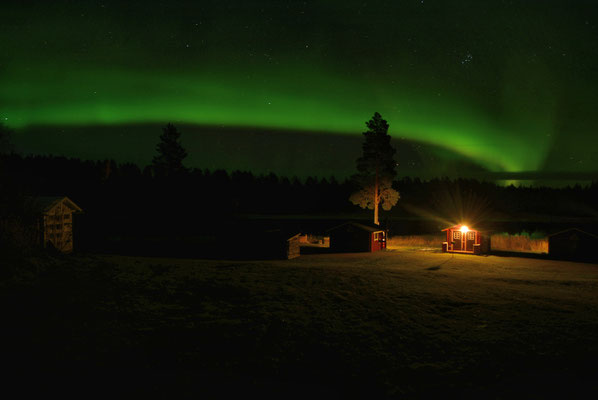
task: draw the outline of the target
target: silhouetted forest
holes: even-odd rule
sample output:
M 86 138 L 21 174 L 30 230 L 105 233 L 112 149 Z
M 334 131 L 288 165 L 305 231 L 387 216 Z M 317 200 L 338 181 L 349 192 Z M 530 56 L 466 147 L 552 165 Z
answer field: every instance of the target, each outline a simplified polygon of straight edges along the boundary
M 0 156 L 0 188 L 3 216 L 20 213 L 19 198 L 26 196 L 68 196 L 85 211 L 75 222 L 75 231 L 84 241 L 95 242 L 103 238 L 142 235 L 172 236 L 201 235 L 228 230 L 231 238 L 239 232 L 230 231 L 239 220 L 288 218 L 305 219 L 371 219 L 371 211 L 361 209 L 347 200 L 356 187 L 350 180 L 339 182 L 332 177 L 328 179 L 281 177 L 274 174 L 255 176 L 251 172 L 215 170 L 189 169 L 167 177 L 155 175 L 150 167 L 143 168 L 130 163 L 118 164 L 113 161 L 88 161 L 49 156 L 24 156 L 12 154 Z M 598 181 L 587 187 L 542 188 L 502 186 L 489 182 L 444 178 L 425 181 L 415 178 L 403 178 L 393 182 L 393 187 L 400 192 L 401 198 L 395 208 L 381 214 L 381 221 L 391 228 L 407 220 L 433 221 L 435 223 L 417 225 L 416 232 L 407 232 L 403 229 L 396 229 L 396 233 L 424 233 L 425 229 L 433 231 L 444 224 L 465 219 L 480 224 L 490 224 L 502 221 L 534 221 L 540 225 L 556 221 L 563 217 L 595 222 L 598 215 Z M 332 223 L 323 223 L 322 228 L 330 227 Z

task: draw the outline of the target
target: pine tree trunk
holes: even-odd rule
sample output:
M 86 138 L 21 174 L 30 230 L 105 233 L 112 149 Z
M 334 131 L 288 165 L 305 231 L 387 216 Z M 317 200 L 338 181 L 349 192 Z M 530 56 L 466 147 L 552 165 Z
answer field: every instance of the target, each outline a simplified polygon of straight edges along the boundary
M 378 208 L 379 202 L 379 186 L 378 169 L 378 165 L 376 168 L 375 182 L 374 201 L 374 223 L 375 225 L 379 225 L 379 212 Z

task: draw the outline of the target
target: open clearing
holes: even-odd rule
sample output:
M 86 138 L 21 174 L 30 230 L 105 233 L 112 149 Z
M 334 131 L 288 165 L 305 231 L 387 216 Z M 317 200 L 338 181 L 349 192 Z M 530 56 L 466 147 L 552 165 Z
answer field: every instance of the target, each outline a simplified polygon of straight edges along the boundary
M 43 383 L 44 391 L 65 390 L 78 381 L 90 394 L 176 398 L 196 397 L 214 392 L 221 396 L 257 393 L 289 397 L 322 397 L 421 398 L 433 395 L 502 398 L 525 397 L 579 397 L 598 388 L 598 265 L 537 259 L 465 255 L 395 249 L 371 254 L 313 254 L 286 261 L 229 261 L 80 255 L 36 263 L 38 272 L 2 282 L 6 342 L 5 359 L 18 371 Z

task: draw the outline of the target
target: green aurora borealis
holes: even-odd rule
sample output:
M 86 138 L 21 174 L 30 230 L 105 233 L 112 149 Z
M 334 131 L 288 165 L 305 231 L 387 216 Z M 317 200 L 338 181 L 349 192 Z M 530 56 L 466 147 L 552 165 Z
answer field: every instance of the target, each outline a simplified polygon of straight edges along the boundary
M 5 124 L 17 131 L 31 126 L 104 125 L 166 123 L 248 127 L 359 135 L 375 110 L 390 122 L 390 135 L 443 147 L 473 160 L 492 171 L 597 171 L 598 163 L 596 129 L 598 125 L 598 37 L 596 5 L 589 1 L 434 1 L 344 2 L 274 1 L 224 1 L 120 2 L 104 1 L 6 2 L 0 29 L 0 116 Z

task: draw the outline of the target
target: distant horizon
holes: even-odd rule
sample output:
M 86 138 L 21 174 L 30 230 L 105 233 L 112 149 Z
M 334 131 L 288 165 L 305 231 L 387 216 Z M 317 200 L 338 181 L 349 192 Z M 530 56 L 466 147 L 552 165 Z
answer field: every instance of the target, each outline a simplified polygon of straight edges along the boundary
M 361 149 L 362 135 L 308 131 L 293 129 L 281 130 L 236 126 L 184 124 L 173 122 L 182 133 L 182 141 L 189 154 L 184 164 L 189 168 L 213 171 L 217 170 L 250 172 L 256 175 L 274 174 L 280 177 L 305 179 L 309 177 L 328 178 L 333 177 L 339 181 L 347 180 L 355 171 L 355 161 Z M 12 139 L 16 152 L 26 156 L 45 155 L 95 161 L 113 160 L 118 163 L 132 163 L 142 169 L 150 165 L 161 130 L 165 123 L 145 123 L 89 126 L 85 125 L 43 125 L 13 129 Z M 587 186 L 598 180 L 598 171 L 491 171 L 463 156 L 432 145 L 393 137 L 393 144 L 397 149 L 397 179 L 408 178 L 425 180 L 440 179 L 471 179 L 490 182 L 500 185 L 564 187 L 578 185 Z M 307 157 L 297 157 L 303 145 L 313 154 L 307 153 Z M 329 150 L 322 157 L 316 151 L 320 146 Z M 292 146 L 286 145 L 280 138 L 284 135 L 286 141 L 291 140 Z M 291 163 L 285 163 L 285 158 L 295 158 Z M 309 168 L 309 163 L 315 163 L 317 168 Z M 99 143 L 93 143 L 96 138 L 103 138 Z M 328 161 L 324 168 L 317 167 Z M 242 163 L 238 163 L 240 156 L 244 159 Z M 283 167 L 276 168 L 276 162 Z

